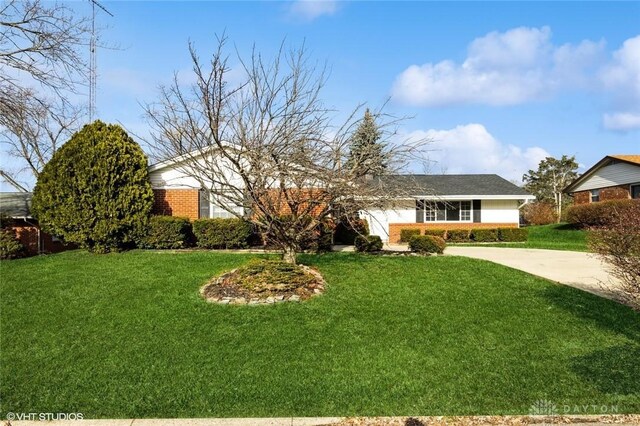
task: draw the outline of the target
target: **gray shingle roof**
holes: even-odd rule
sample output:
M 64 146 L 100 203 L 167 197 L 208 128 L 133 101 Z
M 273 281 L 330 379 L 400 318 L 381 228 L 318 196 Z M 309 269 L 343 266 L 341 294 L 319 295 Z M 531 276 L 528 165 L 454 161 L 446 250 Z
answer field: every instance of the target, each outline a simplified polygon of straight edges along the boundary
M 30 212 L 32 193 L 18 192 L 0 192 L 0 214 L 11 217 L 17 218 L 30 217 Z
M 468 174 L 434 175 L 423 175 L 414 174 L 410 175 L 393 175 L 374 178 L 374 182 L 381 182 L 385 185 L 404 187 L 420 188 L 424 190 L 424 194 L 415 194 L 422 195 L 432 194 L 440 196 L 457 195 L 499 195 L 530 196 L 528 192 L 503 178 L 495 174 Z

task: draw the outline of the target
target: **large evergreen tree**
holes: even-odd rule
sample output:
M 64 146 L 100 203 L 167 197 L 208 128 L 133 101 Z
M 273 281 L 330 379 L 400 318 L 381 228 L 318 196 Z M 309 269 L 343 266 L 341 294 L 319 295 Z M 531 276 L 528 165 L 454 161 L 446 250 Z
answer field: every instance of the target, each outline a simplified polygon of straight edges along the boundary
M 538 170 L 530 170 L 523 176 L 524 188 L 536 197 L 538 201 L 549 202 L 555 206 L 558 219 L 560 222 L 563 209 L 572 201 L 567 197 L 563 197 L 563 189 L 577 178 L 577 174 L 578 164 L 575 159 L 575 156 L 570 157 L 563 155 L 560 160 L 553 157 L 547 157 L 539 163 Z
M 350 143 L 350 154 L 346 166 L 350 169 L 354 170 L 356 176 L 361 177 L 368 175 L 381 175 L 387 167 L 383 150 L 384 146 L 380 141 L 382 133 L 375 121 L 373 114 L 367 109 L 361 122 L 352 136 Z
M 32 200 L 32 211 L 44 230 L 69 242 L 75 243 L 94 252 L 109 252 L 134 245 L 145 232 L 153 202 L 153 195 L 147 171 L 147 158 L 138 144 L 119 126 L 96 121 L 73 135 L 53 156 L 38 177 Z

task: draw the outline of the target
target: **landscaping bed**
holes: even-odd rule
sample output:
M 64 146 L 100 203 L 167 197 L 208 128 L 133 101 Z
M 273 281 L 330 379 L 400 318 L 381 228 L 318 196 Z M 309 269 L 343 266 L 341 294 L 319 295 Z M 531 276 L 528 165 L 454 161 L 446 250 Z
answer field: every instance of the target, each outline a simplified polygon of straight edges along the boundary
M 255 259 L 242 266 L 213 279 L 202 287 L 201 294 L 208 302 L 226 304 L 268 304 L 287 301 L 298 301 L 305 300 L 324 291 L 325 283 L 319 272 L 304 265 L 295 265 L 276 260 Z

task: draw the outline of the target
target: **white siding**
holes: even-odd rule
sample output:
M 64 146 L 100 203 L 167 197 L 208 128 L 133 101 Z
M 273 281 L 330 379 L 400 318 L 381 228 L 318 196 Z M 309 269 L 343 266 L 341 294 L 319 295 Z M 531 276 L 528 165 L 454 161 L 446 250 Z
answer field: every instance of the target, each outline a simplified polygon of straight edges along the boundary
M 518 200 L 481 200 L 481 223 L 519 223 L 519 219 Z
M 189 162 L 195 160 L 188 160 L 184 162 L 167 166 L 149 173 L 151 184 L 154 189 L 200 189 L 202 186 L 199 181 L 203 182 L 207 188 L 211 188 L 211 184 L 204 173 L 207 169 L 202 159 L 197 161 L 202 163 L 195 167 L 190 167 Z M 225 179 L 233 186 L 242 187 L 242 181 L 238 175 L 233 172 L 233 168 L 230 165 L 225 169 L 229 171 Z M 200 179 L 193 178 L 199 175 Z
M 389 223 L 416 223 L 416 218 L 415 201 L 408 201 L 394 210 L 368 210 L 361 213 L 361 217 L 367 220 L 370 228 L 370 234 L 375 235 L 379 235 L 383 241 L 388 241 L 389 235 Z
M 608 187 L 625 184 L 640 183 L 640 166 L 619 162 L 602 167 L 594 172 L 591 176 L 573 190 L 575 192 Z

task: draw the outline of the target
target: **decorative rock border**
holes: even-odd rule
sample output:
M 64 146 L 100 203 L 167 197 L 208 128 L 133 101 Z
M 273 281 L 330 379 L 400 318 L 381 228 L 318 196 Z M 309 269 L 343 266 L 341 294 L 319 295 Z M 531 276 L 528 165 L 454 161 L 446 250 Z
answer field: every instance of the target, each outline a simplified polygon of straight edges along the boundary
M 307 299 L 302 299 L 299 295 L 295 294 L 288 296 L 280 295 L 263 298 L 259 298 L 233 297 L 207 297 L 205 294 L 207 289 L 211 286 L 215 286 L 220 284 L 229 276 L 235 273 L 238 269 L 234 269 L 221 275 L 202 286 L 200 290 L 200 295 L 209 303 L 215 303 L 225 305 L 257 305 L 272 304 L 284 302 L 299 302 Z M 298 265 L 303 271 L 315 277 L 318 283 L 309 298 L 322 294 L 324 291 L 326 284 L 325 280 L 319 272 L 305 265 Z

